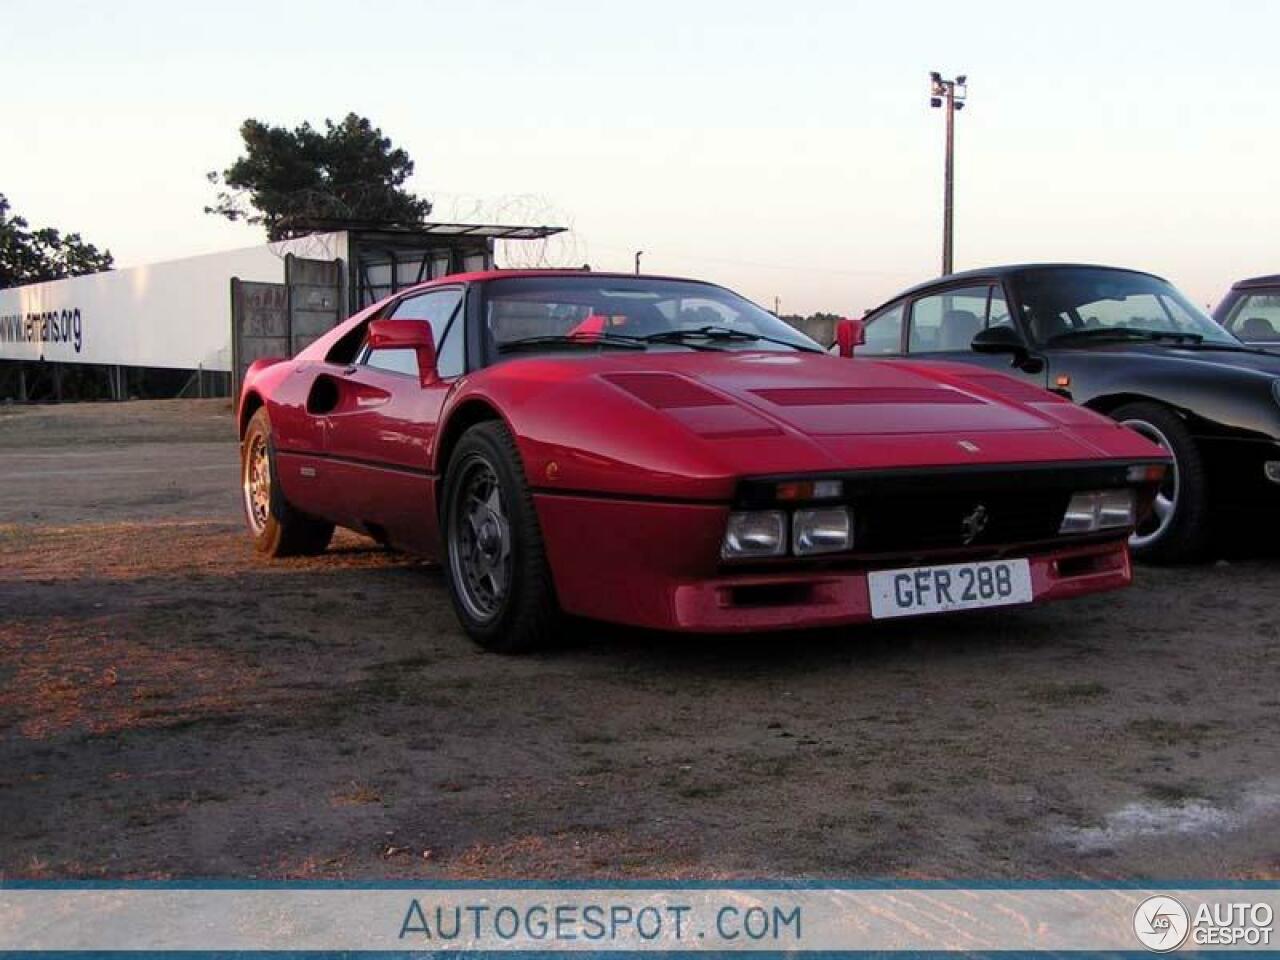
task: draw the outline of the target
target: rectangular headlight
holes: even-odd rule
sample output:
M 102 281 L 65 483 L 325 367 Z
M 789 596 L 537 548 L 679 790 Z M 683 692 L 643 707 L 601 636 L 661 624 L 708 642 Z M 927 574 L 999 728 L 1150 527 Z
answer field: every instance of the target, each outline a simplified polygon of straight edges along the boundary
M 795 510 L 792 521 L 792 550 L 798 556 L 827 553 L 847 550 L 852 547 L 853 535 L 852 517 L 848 508 L 841 507 L 806 509 Z
M 1132 526 L 1136 520 L 1135 498 L 1133 490 L 1117 489 L 1073 494 L 1059 530 L 1063 534 L 1095 532 L 1099 530 Z
M 787 526 L 786 515 L 781 511 L 730 512 L 720 555 L 725 559 L 741 559 L 774 557 L 785 554 L 787 543 Z
M 1134 491 L 1127 489 L 1103 491 L 1099 494 L 1098 511 L 1098 524 L 1101 529 L 1133 526 L 1136 521 L 1135 496 Z

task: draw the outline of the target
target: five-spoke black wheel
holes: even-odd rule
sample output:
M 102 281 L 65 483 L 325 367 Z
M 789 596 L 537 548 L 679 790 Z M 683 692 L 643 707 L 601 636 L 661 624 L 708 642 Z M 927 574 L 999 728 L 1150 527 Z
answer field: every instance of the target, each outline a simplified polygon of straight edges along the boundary
M 502 422 L 486 421 L 467 429 L 452 452 L 445 473 L 440 521 L 446 546 L 445 572 L 453 605 L 467 633 L 485 648 L 502 652 L 522 652 L 546 644 L 553 635 L 560 617 L 535 509 L 514 440 Z

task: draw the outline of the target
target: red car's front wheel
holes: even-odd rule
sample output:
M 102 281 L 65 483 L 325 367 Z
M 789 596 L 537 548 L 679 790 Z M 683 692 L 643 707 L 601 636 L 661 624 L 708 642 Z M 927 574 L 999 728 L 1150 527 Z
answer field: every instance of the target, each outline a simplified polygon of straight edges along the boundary
M 453 452 L 445 474 L 442 521 L 446 544 L 445 572 L 453 605 L 467 633 L 482 646 L 500 652 L 522 652 L 547 644 L 558 622 L 558 609 L 539 524 L 514 441 L 503 423 L 490 420 L 467 429 Z

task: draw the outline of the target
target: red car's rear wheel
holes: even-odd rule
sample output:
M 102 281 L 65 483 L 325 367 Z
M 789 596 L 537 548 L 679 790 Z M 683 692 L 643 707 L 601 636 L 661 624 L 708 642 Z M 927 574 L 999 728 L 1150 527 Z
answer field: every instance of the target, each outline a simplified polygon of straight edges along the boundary
M 247 429 L 241 450 L 242 497 L 247 522 L 257 550 L 272 557 L 316 554 L 324 551 L 332 537 L 334 526 L 301 513 L 288 504 L 280 488 L 271 437 L 271 428 L 266 409 L 262 408 L 255 413 Z
M 453 605 L 467 633 L 483 647 L 502 652 L 522 652 L 543 645 L 551 638 L 558 620 L 558 609 L 536 513 L 514 441 L 503 424 L 492 420 L 472 427 L 465 432 L 451 456 L 445 475 L 442 521 L 446 544 L 446 576 Z

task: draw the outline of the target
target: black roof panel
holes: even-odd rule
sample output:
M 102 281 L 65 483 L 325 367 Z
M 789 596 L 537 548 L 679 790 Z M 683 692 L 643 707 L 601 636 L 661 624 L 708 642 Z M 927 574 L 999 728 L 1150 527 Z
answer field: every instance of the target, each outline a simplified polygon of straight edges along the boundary
M 1034 271 L 1058 269 L 1098 269 L 1157 276 L 1146 271 L 1101 264 L 1058 262 L 1030 262 L 1016 264 L 994 265 L 989 267 L 973 269 L 938 277 L 920 283 L 901 291 L 868 312 L 873 312 L 882 306 L 907 296 L 912 295 L 937 287 L 973 280 L 1003 279 Z

